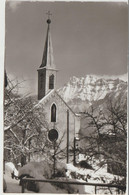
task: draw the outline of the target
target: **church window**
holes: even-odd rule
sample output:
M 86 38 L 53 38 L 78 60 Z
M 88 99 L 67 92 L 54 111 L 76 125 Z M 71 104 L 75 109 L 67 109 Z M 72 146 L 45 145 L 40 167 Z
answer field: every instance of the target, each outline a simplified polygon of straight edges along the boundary
M 43 74 L 41 74 L 40 77 L 40 87 L 42 90 L 43 84 Z
M 49 78 L 49 89 L 54 89 L 54 75 L 51 75 Z
M 56 105 L 54 103 L 51 108 L 51 122 L 56 122 Z

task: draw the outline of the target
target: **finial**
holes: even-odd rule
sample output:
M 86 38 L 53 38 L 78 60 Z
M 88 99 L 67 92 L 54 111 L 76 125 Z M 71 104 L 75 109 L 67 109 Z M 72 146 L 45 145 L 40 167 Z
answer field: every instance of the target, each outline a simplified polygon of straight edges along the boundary
M 51 11 L 49 11 L 45 14 L 48 15 L 47 23 L 50 24 L 51 23 L 50 16 L 53 15 L 49 12 Z

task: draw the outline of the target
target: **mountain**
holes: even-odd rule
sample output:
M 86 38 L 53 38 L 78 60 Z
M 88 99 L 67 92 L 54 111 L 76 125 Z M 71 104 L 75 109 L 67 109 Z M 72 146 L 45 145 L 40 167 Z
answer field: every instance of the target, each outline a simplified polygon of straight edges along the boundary
M 127 81 L 121 80 L 126 77 L 123 77 L 121 76 L 118 78 L 114 76 L 111 77 L 107 76 L 90 75 L 86 75 L 86 77 L 76 78 L 78 77 L 73 76 L 67 84 L 63 87 L 58 90 L 58 92 L 61 96 L 72 108 L 75 112 L 85 111 L 88 107 L 96 102 L 100 103 L 102 101 L 108 96 L 116 98 L 119 96 L 127 96 Z

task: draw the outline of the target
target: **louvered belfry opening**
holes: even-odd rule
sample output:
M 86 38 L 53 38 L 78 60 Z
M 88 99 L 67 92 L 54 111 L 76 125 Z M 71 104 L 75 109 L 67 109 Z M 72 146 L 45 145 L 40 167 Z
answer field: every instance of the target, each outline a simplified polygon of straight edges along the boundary
M 54 75 L 52 74 L 49 78 L 49 89 L 54 89 Z

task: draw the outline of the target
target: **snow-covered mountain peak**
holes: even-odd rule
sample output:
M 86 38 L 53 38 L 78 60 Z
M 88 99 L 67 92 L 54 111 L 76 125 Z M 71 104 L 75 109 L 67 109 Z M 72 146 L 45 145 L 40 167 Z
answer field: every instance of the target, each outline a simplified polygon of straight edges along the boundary
M 127 80 L 127 74 L 121 75 L 114 75 L 110 76 L 106 75 L 94 75 L 90 74 L 92 75 L 87 75 L 84 77 L 79 78 L 75 76 L 71 77 L 69 83 L 74 85 L 75 84 L 93 84 L 97 82 L 101 84 L 101 83 L 103 84 L 108 82 L 113 83 L 114 81 L 119 83 L 121 81 L 119 80 L 126 82 Z
M 79 78 L 74 76 L 70 78 L 70 81 L 63 87 L 59 89 L 59 92 L 60 94 L 66 102 L 68 102 L 74 99 L 79 99 L 83 101 L 87 101 L 90 103 L 93 101 L 97 101 L 104 98 L 108 93 L 112 92 L 117 91 L 117 92 L 123 88 L 125 89 L 124 86 L 127 86 L 126 82 L 121 79 L 122 78 L 122 74 L 121 76 L 117 76 L 99 75 L 87 75 L 84 77 Z M 126 78 L 124 75 L 123 78 Z

